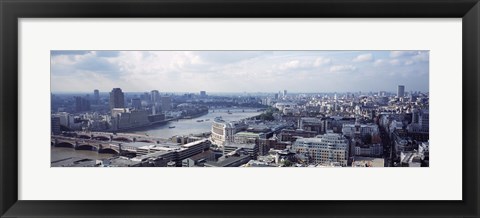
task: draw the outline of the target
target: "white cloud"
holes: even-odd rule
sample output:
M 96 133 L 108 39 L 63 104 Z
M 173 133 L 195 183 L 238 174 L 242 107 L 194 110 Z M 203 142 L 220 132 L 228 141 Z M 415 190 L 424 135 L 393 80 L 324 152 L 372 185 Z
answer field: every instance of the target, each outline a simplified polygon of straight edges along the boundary
M 390 53 L 390 57 L 395 58 L 414 55 L 418 52 L 416 51 L 391 51 Z
M 298 60 L 291 60 L 293 61 L 289 61 L 280 65 L 279 68 L 281 70 L 285 70 L 297 68 L 300 66 L 300 61 Z
M 317 67 L 330 64 L 331 63 L 331 59 L 330 58 L 320 57 L 316 59 L 313 64 L 314 67 Z
M 424 62 L 429 60 L 429 52 L 419 52 L 419 53 L 412 57 L 413 61 L 420 62 Z
M 427 73 L 424 80 L 428 86 L 428 52 L 417 52 L 413 55 L 391 58 L 391 51 L 367 51 L 360 54 L 358 52 L 314 51 L 240 51 L 123 51 L 116 53 L 85 52 L 81 53 L 70 52 L 53 54 L 51 59 L 52 81 L 52 91 L 88 91 L 92 89 L 109 90 L 114 87 L 121 87 L 128 91 L 146 91 L 154 89 L 176 92 L 187 91 L 195 92 L 201 89 L 212 91 L 241 91 L 281 89 L 314 90 L 321 86 L 323 90 L 339 91 L 337 86 L 331 85 L 343 81 L 349 80 L 356 85 L 345 87 L 345 89 L 366 90 L 375 90 L 380 86 L 365 78 L 381 77 L 390 72 L 395 72 L 395 77 L 408 70 Z M 372 64 L 365 64 L 361 61 L 372 61 Z
M 398 59 L 393 59 L 389 61 L 390 64 L 395 66 L 400 65 L 400 60 Z
M 378 59 L 374 62 L 374 66 L 378 67 L 383 66 L 385 66 L 387 63 L 387 61 L 383 59 Z
M 340 72 L 351 71 L 355 71 L 356 69 L 356 67 L 351 65 L 333 65 L 335 66 L 331 66 L 330 69 L 331 72 Z
M 353 62 L 365 62 L 372 61 L 373 59 L 373 55 L 370 53 L 366 53 L 368 54 L 363 54 L 356 56 L 353 60 Z

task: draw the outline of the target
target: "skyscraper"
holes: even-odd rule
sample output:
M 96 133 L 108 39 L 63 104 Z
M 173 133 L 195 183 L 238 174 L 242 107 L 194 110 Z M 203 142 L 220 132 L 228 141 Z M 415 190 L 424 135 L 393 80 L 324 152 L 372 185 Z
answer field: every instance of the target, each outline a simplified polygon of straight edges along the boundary
M 397 97 L 402 98 L 403 98 L 405 93 L 404 94 L 405 86 L 403 85 L 398 85 L 397 92 Z
M 77 112 L 81 112 L 90 110 L 90 102 L 85 98 L 77 96 L 74 97 L 75 101 L 75 111 Z
M 109 101 L 110 109 L 117 108 L 125 108 L 125 105 L 124 94 L 121 89 L 122 88 L 113 88 L 111 92 L 110 93 L 110 97 Z
M 151 93 L 151 103 L 155 105 L 156 103 L 160 103 L 160 94 L 158 90 L 152 90 Z
M 51 116 L 51 134 L 55 135 L 59 135 L 61 132 L 60 121 L 60 117 L 56 116 Z
M 95 104 L 99 104 L 100 98 L 99 94 L 99 90 L 97 89 L 95 89 L 94 92 L 94 102 Z

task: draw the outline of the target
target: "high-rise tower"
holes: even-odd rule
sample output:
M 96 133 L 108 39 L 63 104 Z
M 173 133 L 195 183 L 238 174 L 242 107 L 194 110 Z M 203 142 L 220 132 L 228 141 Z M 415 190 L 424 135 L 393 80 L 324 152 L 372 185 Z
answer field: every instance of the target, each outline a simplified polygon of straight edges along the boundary
M 404 97 L 405 93 L 404 94 L 405 86 L 403 85 L 398 85 L 397 92 L 397 97 L 402 98 Z
M 110 93 L 110 97 L 109 101 L 110 109 L 117 108 L 125 108 L 125 103 L 124 94 L 121 89 L 122 88 L 113 88 L 111 92 Z

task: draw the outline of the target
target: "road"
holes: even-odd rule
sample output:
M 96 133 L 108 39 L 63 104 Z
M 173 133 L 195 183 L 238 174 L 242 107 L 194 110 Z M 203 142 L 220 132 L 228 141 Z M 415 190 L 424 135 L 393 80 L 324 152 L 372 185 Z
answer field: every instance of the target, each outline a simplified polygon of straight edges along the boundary
M 383 153 L 385 161 L 385 167 L 392 167 L 393 165 L 393 158 L 392 160 L 393 152 L 393 148 L 389 135 L 384 127 L 381 127 L 379 128 L 380 132 L 380 136 L 382 140 L 383 150 L 384 148 Z

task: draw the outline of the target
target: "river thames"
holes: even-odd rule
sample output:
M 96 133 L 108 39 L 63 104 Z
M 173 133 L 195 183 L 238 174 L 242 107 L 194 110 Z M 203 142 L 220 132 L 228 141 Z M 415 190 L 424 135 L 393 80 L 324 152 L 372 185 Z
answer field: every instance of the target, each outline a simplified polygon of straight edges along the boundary
M 154 126 L 148 129 L 136 131 L 130 131 L 129 133 L 139 134 L 164 138 L 169 138 L 178 135 L 186 135 L 210 132 L 213 120 L 218 116 L 227 121 L 236 121 L 258 115 L 262 113 L 257 111 L 259 109 L 216 109 L 214 110 L 209 110 L 209 113 L 192 119 L 181 119 L 177 121 L 172 121 L 160 126 Z M 111 154 L 99 154 L 95 151 L 76 150 L 71 148 L 51 147 L 51 160 L 53 161 L 73 157 L 96 159 L 104 159 L 114 156 Z
M 201 133 L 210 132 L 213 120 L 217 117 L 221 117 L 227 121 L 236 121 L 247 118 L 262 114 L 255 109 L 231 109 L 229 114 L 227 109 L 220 109 L 218 110 L 209 110 L 209 113 L 199 117 L 191 119 L 181 119 L 177 121 L 172 121 L 164 125 L 153 127 L 149 130 L 137 131 L 132 131 L 131 133 L 139 134 L 164 138 L 169 138 L 173 136 L 180 135 L 198 134 Z

